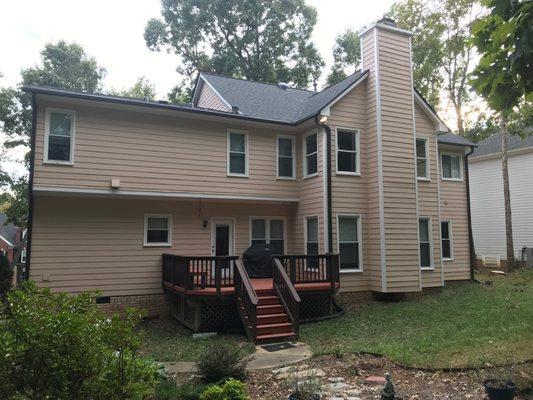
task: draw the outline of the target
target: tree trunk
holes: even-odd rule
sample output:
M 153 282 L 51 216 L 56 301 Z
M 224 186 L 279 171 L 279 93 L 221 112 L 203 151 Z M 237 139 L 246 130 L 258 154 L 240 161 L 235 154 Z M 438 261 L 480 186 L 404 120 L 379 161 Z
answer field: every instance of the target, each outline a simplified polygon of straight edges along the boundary
M 507 152 L 508 148 L 508 137 L 509 135 L 507 125 L 506 117 L 502 116 L 500 121 L 502 162 L 503 184 L 505 215 L 506 241 L 507 257 L 506 271 L 509 272 L 515 268 L 516 264 L 514 253 L 511 205 L 508 169 L 508 156 Z
M 459 135 L 464 136 L 465 131 L 464 128 L 464 122 L 462 114 L 462 105 L 458 103 L 455 107 L 455 109 L 457 120 L 457 126 Z

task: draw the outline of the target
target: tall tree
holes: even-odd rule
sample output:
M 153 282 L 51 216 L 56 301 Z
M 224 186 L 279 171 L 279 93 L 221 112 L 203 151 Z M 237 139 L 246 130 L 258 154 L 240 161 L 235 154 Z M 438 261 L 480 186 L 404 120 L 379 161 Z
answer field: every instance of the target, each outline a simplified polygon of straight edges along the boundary
M 500 124 L 504 202 L 505 210 L 507 259 L 507 269 L 513 269 L 516 265 L 513 243 L 511 203 L 508 170 L 508 147 L 509 129 L 508 122 L 513 113 L 519 112 L 518 106 L 530 111 L 533 98 L 533 1 L 505 0 L 483 0 L 484 5 L 490 9 L 490 13 L 486 16 L 475 21 L 472 28 L 472 41 L 479 51 L 481 58 L 473 73 L 471 82 L 476 91 L 486 100 L 489 105 L 497 114 Z
M 162 0 L 162 19 L 152 19 L 148 21 L 144 35 L 147 46 L 154 51 L 165 49 L 173 51 L 181 57 L 183 64 L 176 69 L 191 83 L 198 71 L 207 70 L 218 73 L 266 82 L 288 82 L 300 87 L 306 87 L 319 76 L 323 63 L 317 49 L 310 39 L 316 20 L 317 14 L 315 9 L 305 4 L 305 0 L 271 0 L 267 2 L 258 0 Z
M 330 73 L 327 78 L 327 84 L 331 85 L 336 83 L 347 77 L 349 74 L 353 73 L 360 62 L 361 43 L 358 32 L 348 28 L 344 33 L 337 35 L 333 49 L 333 56 L 334 62 Z
M 144 76 L 140 76 L 137 80 L 133 86 L 128 89 L 118 90 L 110 89 L 109 94 L 128 97 L 135 98 L 151 100 L 155 99 L 157 95 L 156 91 L 155 86 L 151 81 Z

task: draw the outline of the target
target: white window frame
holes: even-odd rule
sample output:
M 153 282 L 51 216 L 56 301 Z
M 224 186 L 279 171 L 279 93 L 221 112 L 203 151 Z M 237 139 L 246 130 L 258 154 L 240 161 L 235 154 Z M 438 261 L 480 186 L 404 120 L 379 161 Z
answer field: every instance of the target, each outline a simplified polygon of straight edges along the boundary
M 304 221 L 304 250 L 303 254 L 308 254 L 307 250 L 308 238 L 308 228 L 307 223 L 309 219 L 316 219 L 317 221 L 317 237 L 318 253 L 316 254 L 320 254 L 320 219 L 319 215 L 309 215 L 303 217 Z M 314 242 L 309 242 L 312 243 L 316 243 Z
M 304 179 L 311 178 L 319 175 L 318 171 L 319 157 L 319 148 L 318 139 L 319 141 L 318 131 L 315 130 L 308 133 L 303 136 L 302 150 L 303 162 L 303 175 Z M 317 158 L 317 172 L 312 174 L 307 174 L 307 158 L 308 156 L 306 152 L 306 138 L 312 135 L 316 135 L 317 139 L 317 148 L 316 152 Z M 316 154 L 314 153 L 310 153 L 310 155 Z
M 446 223 L 448 224 L 448 228 L 449 238 L 447 239 L 442 238 L 442 227 L 438 227 L 441 229 L 441 253 L 443 252 L 443 248 L 442 243 L 443 240 L 449 240 L 450 244 L 450 257 L 446 258 L 441 254 L 443 262 L 444 261 L 452 261 L 454 260 L 453 241 L 453 224 L 451 220 L 444 220 L 440 222 L 442 223 Z
M 296 180 L 296 141 L 294 136 L 290 135 L 286 135 L 278 134 L 276 137 L 276 175 L 277 179 L 284 180 Z M 292 176 L 280 176 L 279 171 L 279 157 L 289 158 L 285 156 L 281 156 L 279 150 L 279 138 L 283 139 L 287 139 L 291 140 L 292 162 Z
M 363 266 L 363 257 L 362 224 L 362 218 L 360 214 L 337 214 L 336 219 L 336 228 L 337 232 L 336 238 L 337 246 L 337 250 L 340 258 L 340 228 L 339 219 L 344 217 L 349 218 L 357 218 L 357 227 L 359 250 L 359 268 L 345 269 L 341 269 L 339 264 L 339 270 L 341 274 L 346 273 L 362 273 L 364 269 Z
M 336 174 L 339 175 L 360 176 L 360 133 L 359 129 L 340 127 L 336 127 L 335 146 L 336 168 Z M 338 156 L 339 152 L 355 153 L 356 157 L 356 172 L 346 171 L 339 171 L 339 158 Z M 339 144 L 338 136 L 339 130 L 345 132 L 350 132 L 355 134 L 355 145 L 356 147 L 355 151 L 351 151 L 339 149 L 338 142 Z
M 43 163 L 47 164 L 70 165 L 74 165 L 74 151 L 76 119 L 76 111 L 68 109 L 54 108 L 50 108 L 46 107 L 45 110 L 45 127 L 44 144 L 44 148 Z M 51 160 L 48 158 L 49 148 L 49 140 L 51 124 L 51 113 L 53 112 L 62 113 L 71 115 L 72 120 L 71 127 L 70 146 L 69 161 L 55 160 Z
M 441 164 L 440 167 L 441 173 L 441 177 L 443 181 L 451 181 L 462 182 L 463 180 L 463 158 L 462 154 L 458 153 L 450 152 L 441 152 L 440 157 Z M 442 157 L 445 155 L 448 156 L 454 156 L 459 158 L 459 165 L 460 177 L 458 178 L 450 178 L 444 177 L 444 173 Z
M 425 243 L 429 243 L 430 266 L 422 266 L 421 257 L 420 246 L 421 242 L 420 233 L 420 229 L 418 229 L 418 237 L 419 255 L 420 253 L 419 260 L 419 266 L 421 270 L 434 270 L 433 247 L 433 240 L 432 221 L 431 217 L 419 216 L 418 220 L 428 220 L 428 228 L 429 242 L 423 242 Z M 440 230 L 440 225 L 439 228 Z
M 283 250 L 285 255 L 287 252 L 287 218 L 284 216 L 249 216 L 249 245 L 252 246 L 252 220 L 265 220 L 265 240 L 268 245 L 270 242 L 270 220 L 282 220 L 283 226 L 283 234 L 284 248 Z
M 421 137 L 417 137 L 416 139 L 415 146 L 415 151 L 416 153 L 417 148 L 416 143 L 418 141 L 424 141 L 425 151 L 425 167 L 426 165 L 425 172 L 425 176 L 421 177 L 418 176 L 418 160 L 420 157 L 415 153 L 416 163 L 416 171 L 417 179 L 420 181 L 430 181 L 430 167 L 429 146 L 429 142 L 428 138 Z
M 227 176 L 236 177 L 242 177 L 247 178 L 249 175 L 249 135 L 248 131 L 236 129 L 228 129 L 227 132 Z M 230 172 L 230 155 L 231 143 L 230 141 L 231 133 L 240 134 L 244 135 L 245 145 L 245 154 L 244 152 L 245 160 L 245 173 L 243 174 Z
M 143 243 L 143 247 L 171 247 L 172 245 L 172 214 L 144 214 Z M 148 218 L 166 218 L 168 221 L 168 242 L 153 243 L 149 243 L 147 240 L 148 232 Z

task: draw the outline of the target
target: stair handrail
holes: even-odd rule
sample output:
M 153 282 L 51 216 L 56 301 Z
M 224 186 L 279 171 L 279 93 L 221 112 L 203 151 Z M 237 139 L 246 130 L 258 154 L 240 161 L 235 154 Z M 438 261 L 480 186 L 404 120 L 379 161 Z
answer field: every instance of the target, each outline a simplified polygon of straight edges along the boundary
M 287 313 L 292 324 L 296 335 L 299 335 L 299 309 L 301 300 L 294 286 L 288 276 L 283 266 L 278 258 L 273 258 L 273 284 L 274 288 L 277 293 L 284 308 Z
M 254 289 L 250 279 L 241 260 L 234 260 L 235 264 L 234 285 L 237 297 L 241 299 L 246 315 L 241 315 L 245 329 L 250 340 L 254 342 L 257 335 L 257 315 L 258 297 Z M 247 316 L 248 321 L 244 320 Z

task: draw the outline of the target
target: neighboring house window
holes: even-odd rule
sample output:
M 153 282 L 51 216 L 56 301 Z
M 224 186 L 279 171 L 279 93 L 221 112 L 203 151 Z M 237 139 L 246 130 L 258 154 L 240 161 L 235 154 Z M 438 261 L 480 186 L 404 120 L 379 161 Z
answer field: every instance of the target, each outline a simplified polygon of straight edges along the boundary
M 171 246 L 171 237 L 172 219 L 170 215 L 158 215 L 153 214 L 149 215 L 145 215 L 144 224 L 144 246 Z
M 228 175 L 237 176 L 247 176 L 248 172 L 248 158 L 247 154 L 248 144 L 248 134 L 244 132 L 228 131 Z
M 441 221 L 441 230 L 442 252 L 442 258 L 445 260 L 450 260 L 453 258 L 452 253 L 452 225 L 450 221 Z
M 355 130 L 337 129 L 337 172 L 352 174 L 359 174 L 359 159 L 358 152 L 359 132 Z
M 417 174 L 418 179 L 429 179 L 428 168 L 428 139 L 416 139 L 416 154 Z
M 282 219 L 271 218 L 251 218 L 251 244 L 270 244 L 271 246 L 272 254 L 284 254 L 284 223 Z
M 429 218 L 419 218 L 419 237 L 420 259 L 420 267 L 425 268 L 432 268 L 431 255 L 431 223 Z
M 21 252 L 20 259 L 20 263 L 26 263 L 26 250 L 22 250 Z
M 358 216 L 338 216 L 338 246 L 340 257 L 340 270 L 361 270 L 360 255 L 360 233 L 359 224 L 360 220 Z
M 305 228 L 306 250 L 306 254 L 312 255 L 315 254 L 319 254 L 319 234 L 318 217 L 306 217 L 305 220 L 306 225 Z
M 305 153 L 304 162 L 304 177 L 308 177 L 316 175 L 318 172 L 318 156 L 317 137 L 317 133 L 315 132 L 304 137 L 304 155 Z
M 294 179 L 295 177 L 295 164 L 294 137 L 290 136 L 277 136 L 277 178 Z
M 461 156 L 457 154 L 441 154 L 442 166 L 442 178 L 449 180 L 462 180 Z
M 75 124 L 75 111 L 52 109 L 47 109 L 45 121 L 45 146 L 44 161 L 47 162 L 68 164 L 72 164 L 73 160 L 73 151 Z

